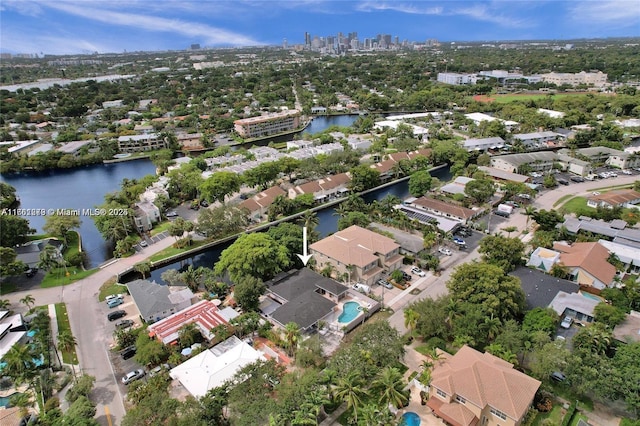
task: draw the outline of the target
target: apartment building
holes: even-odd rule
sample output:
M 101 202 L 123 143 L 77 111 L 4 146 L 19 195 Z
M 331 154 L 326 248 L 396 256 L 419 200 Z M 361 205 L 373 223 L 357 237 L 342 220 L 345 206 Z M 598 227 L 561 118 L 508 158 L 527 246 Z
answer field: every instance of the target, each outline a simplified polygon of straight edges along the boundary
M 577 86 L 583 84 L 588 86 L 603 87 L 607 82 L 607 74 L 603 73 L 599 71 L 594 73 L 582 71 L 578 73 L 558 73 L 554 72 L 541 75 L 543 81 L 554 84 L 559 86 L 564 85 Z
M 120 136 L 118 139 L 118 146 L 120 151 L 124 153 L 140 152 L 167 148 L 166 142 L 157 133 L 149 133 L 151 134 L 131 135 Z
M 296 110 L 290 110 L 277 113 L 268 114 L 260 116 L 236 120 L 234 123 L 234 129 L 242 138 L 253 138 L 271 135 L 294 130 L 300 126 L 300 111 Z

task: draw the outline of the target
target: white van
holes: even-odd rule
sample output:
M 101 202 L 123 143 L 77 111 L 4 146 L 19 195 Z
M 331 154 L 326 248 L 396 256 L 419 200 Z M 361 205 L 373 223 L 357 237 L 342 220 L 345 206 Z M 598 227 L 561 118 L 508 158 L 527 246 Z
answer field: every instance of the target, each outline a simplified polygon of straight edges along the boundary
M 355 283 L 352 288 L 355 290 L 365 294 L 369 294 L 371 290 L 369 286 L 365 284 L 361 283 Z

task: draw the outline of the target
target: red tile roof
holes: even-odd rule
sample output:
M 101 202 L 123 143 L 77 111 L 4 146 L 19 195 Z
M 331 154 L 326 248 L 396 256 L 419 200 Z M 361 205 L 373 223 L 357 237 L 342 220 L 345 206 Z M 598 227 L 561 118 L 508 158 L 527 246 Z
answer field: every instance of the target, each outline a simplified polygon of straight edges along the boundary
M 179 330 L 186 324 L 195 323 L 198 327 L 205 338 L 213 337 L 210 332 L 211 329 L 219 325 L 225 325 L 229 322 L 219 314 L 219 310 L 213 302 L 208 300 L 203 300 L 195 304 L 153 324 L 148 327 L 149 335 L 154 336 L 164 343 L 168 344 L 177 339 Z
M 459 206 L 435 199 L 426 197 L 423 196 L 413 201 L 413 203 L 424 208 L 429 209 L 451 215 L 452 216 L 467 219 L 471 218 L 476 214 L 473 210 L 463 207 Z

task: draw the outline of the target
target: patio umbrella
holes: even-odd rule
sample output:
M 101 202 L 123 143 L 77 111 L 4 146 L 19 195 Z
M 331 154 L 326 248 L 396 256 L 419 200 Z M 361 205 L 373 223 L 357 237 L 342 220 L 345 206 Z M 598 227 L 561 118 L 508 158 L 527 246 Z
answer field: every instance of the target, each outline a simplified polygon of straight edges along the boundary
M 191 355 L 192 351 L 193 350 L 189 347 L 182 349 L 181 353 L 183 356 L 187 356 Z

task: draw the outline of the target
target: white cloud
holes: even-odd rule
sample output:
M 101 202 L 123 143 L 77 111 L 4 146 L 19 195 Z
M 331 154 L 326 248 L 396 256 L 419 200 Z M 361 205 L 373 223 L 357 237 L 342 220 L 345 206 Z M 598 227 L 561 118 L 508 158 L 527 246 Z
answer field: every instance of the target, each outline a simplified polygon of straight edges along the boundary
M 96 52 L 116 52 L 121 50 L 121 46 L 112 46 L 71 36 L 67 37 L 52 36 L 44 34 L 42 35 L 32 35 L 25 38 L 23 34 L 3 33 L 3 45 L 10 46 L 10 51 L 14 53 L 38 53 L 43 52 L 49 54 L 60 55 L 69 54 L 70 52 L 86 54 Z
M 569 10 L 569 15 L 575 22 L 582 22 L 585 26 L 592 25 L 619 26 L 636 26 L 636 36 L 640 29 L 640 3 L 636 0 L 606 0 L 604 1 L 581 1 L 573 3 Z
M 497 10 L 492 8 L 487 7 L 487 5 L 476 4 L 472 6 L 455 9 L 448 13 L 448 14 L 456 16 L 466 16 L 479 21 L 494 23 L 503 27 L 516 28 L 528 27 L 533 24 L 527 20 L 505 15 Z
M 251 38 L 234 32 L 204 24 L 177 19 L 170 19 L 161 17 L 107 10 L 103 8 L 99 9 L 89 7 L 85 4 L 77 4 L 66 2 L 49 2 L 45 6 L 62 12 L 111 25 L 130 27 L 150 31 L 174 33 L 193 38 L 200 38 L 206 45 L 257 45 L 262 43 Z
M 429 7 L 419 7 L 412 4 L 408 4 L 396 2 L 392 3 L 383 3 L 371 1 L 366 1 L 356 5 L 356 10 L 364 12 L 377 11 L 385 11 L 389 10 L 408 14 L 429 15 L 441 15 L 443 11 L 443 8 L 439 6 Z
M 0 6 L 0 10 L 5 11 L 11 10 L 23 15 L 31 16 L 33 17 L 41 15 L 43 11 L 39 4 L 36 2 L 32 2 L 21 0 L 4 0 Z

